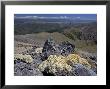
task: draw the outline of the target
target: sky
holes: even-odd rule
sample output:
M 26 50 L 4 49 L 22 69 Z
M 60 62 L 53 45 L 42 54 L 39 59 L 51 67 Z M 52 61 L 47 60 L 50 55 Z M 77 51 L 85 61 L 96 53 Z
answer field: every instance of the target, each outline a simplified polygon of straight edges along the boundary
M 76 19 L 89 20 L 96 20 L 97 18 L 97 14 L 15 14 L 14 16 L 17 18 L 32 18 L 30 17 L 39 18 L 69 18 L 72 19 L 70 18 Z

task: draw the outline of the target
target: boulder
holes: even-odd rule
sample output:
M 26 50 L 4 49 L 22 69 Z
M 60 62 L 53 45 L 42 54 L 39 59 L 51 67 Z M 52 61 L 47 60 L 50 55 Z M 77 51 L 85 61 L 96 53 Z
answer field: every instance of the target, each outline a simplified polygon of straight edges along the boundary
M 69 54 L 73 53 L 75 48 L 75 45 L 72 44 L 67 41 L 64 41 L 66 42 L 61 42 L 63 43 L 59 44 L 59 48 L 61 55 L 66 56 Z
M 63 75 L 63 72 L 60 71 L 64 71 L 66 76 L 68 72 L 69 73 L 69 71 L 71 71 L 72 68 L 71 66 L 67 64 L 65 59 L 66 58 L 60 55 L 60 56 L 57 56 L 57 55 L 50 55 L 47 60 L 43 61 L 39 66 L 38 68 L 40 69 L 40 71 L 42 71 L 43 73 L 45 73 L 45 74 L 51 74 L 51 75 L 59 75 L 60 72 L 60 75 Z M 61 74 L 62 73 L 62 74 Z
M 71 54 L 66 57 L 61 55 L 50 55 L 47 60 L 43 61 L 38 67 L 43 74 L 47 76 L 51 75 L 60 76 L 80 76 L 80 75 L 83 76 L 81 75 L 87 76 L 86 75 L 88 76 L 95 75 L 95 73 L 91 68 L 91 66 L 86 59 L 82 58 L 76 54 Z M 81 70 L 81 73 L 80 72 Z M 82 73 L 82 75 L 81 74 Z
M 73 65 L 79 63 L 90 69 L 91 67 L 91 66 L 86 59 L 83 58 L 76 54 L 69 54 L 66 58 L 68 64 Z
M 75 46 L 67 41 L 65 42 L 63 42 L 60 44 L 59 45 L 55 44 L 55 42 L 52 38 L 47 40 L 46 41 L 42 50 L 42 54 L 41 52 L 42 58 L 40 59 L 45 60 L 51 55 L 60 55 L 67 56 L 69 54 L 74 52 Z
M 56 47 L 54 40 L 52 38 L 48 38 L 50 39 L 46 40 L 46 42 L 45 42 L 42 50 L 42 54 L 41 54 L 42 56 L 42 60 L 46 60 L 47 59 L 49 55 L 55 54 L 55 52 L 56 50 L 57 52 Z

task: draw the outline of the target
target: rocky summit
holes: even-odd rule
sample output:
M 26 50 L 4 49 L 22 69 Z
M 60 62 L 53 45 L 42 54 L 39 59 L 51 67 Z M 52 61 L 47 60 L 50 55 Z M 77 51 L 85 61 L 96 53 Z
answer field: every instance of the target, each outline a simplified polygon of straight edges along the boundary
M 50 38 L 46 40 L 43 47 L 41 47 L 33 46 L 31 50 L 30 48 L 29 50 L 24 52 L 20 54 L 15 54 L 14 57 L 14 72 L 15 76 L 96 76 L 97 65 L 95 61 L 93 60 L 89 58 L 90 59 L 87 59 L 82 56 L 81 56 L 74 52 L 75 50 L 75 45 L 70 43 L 71 42 L 66 41 L 59 43 L 61 44 L 56 44 L 56 42 L 51 38 Z

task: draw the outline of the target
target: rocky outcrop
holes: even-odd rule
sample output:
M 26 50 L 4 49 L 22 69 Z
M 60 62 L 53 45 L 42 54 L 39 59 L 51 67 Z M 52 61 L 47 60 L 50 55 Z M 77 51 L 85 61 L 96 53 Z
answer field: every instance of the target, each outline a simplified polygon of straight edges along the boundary
M 42 56 L 42 60 L 46 60 L 48 57 L 48 56 L 56 53 L 58 52 L 55 52 L 59 50 L 56 50 L 56 45 L 53 39 L 51 38 L 50 38 L 47 40 L 46 41 L 42 50 L 42 54 L 41 54 Z
M 61 55 L 66 56 L 74 52 L 75 47 L 76 46 L 72 44 L 67 41 L 65 42 L 61 42 L 63 43 L 59 44 L 59 48 Z
M 61 56 L 54 55 L 50 55 L 47 60 L 43 61 L 39 66 L 38 68 L 41 69 L 39 70 L 46 74 L 48 74 L 60 76 L 62 75 L 66 76 L 70 75 L 69 76 L 75 75 L 73 76 L 89 76 L 93 75 L 93 76 L 97 74 L 91 69 L 91 66 L 86 59 L 82 58 L 76 54 L 71 54 L 66 57 L 64 56 L 59 55 Z
M 41 56 L 42 54 L 42 60 L 46 60 L 50 55 L 61 55 L 66 56 L 71 53 L 74 52 L 75 46 L 67 41 L 65 42 L 60 43 L 62 44 L 56 45 L 53 39 L 51 38 L 49 39 L 45 42 L 42 52 Z
M 39 66 L 39 68 L 42 72 L 46 72 L 47 74 L 51 74 L 56 75 L 58 71 L 67 71 L 67 72 L 71 71 L 72 67 L 66 63 L 65 57 L 61 56 L 54 55 L 50 55 L 47 60 L 43 61 Z
M 69 63 L 73 65 L 78 63 L 81 64 L 90 69 L 91 67 L 91 66 L 86 59 L 83 58 L 76 54 L 71 54 L 67 56 L 66 59 L 68 63 L 69 65 Z
M 14 72 L 15 76 L 96 76 L 97 70 L 97 65 L 95 61 L 91 58 L 87 56 L 90 54 L 80 53 L 76 53 L 74 52 L 75 46 L 67 41 L 65 42 L 59 43 L 61 44 L 56 44 L 54 40 L 51 38 L 49 38 L 45 43 L 43 49 L 41 46 L 41 48 L 36 46 L 32 46 L 32 49 L 26 51 L 21 54 L 15 54 L 14 57 Z
M 25 61 L 19 60 L 15 60 L 14 63 L 14 75 L 17 76 L 43 76 L 42 72 L 39 72 L 41 71 L 37 68 L 36 67 L 36 66 L 30 63 L 26 63 Z
M 36 59 L 32 59 L 35 58 L 33 56 L 28 54 L 28 55 L 19 54 L 15 54 L 14 57 L 14 75 L 17 76 L 43 76 L 42 72 L 37 68 L 38 65 L 42 63 L 42 62 L 39 57 L 40 56 L 35 55 L 38 57 Z

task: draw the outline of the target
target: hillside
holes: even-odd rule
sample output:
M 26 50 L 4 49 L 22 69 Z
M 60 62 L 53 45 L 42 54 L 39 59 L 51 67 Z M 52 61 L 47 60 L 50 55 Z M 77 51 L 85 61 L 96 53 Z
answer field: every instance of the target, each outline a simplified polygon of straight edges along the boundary
M 79 20 L 63 19 L 16 19 L 15 17 L 14 24 L 14 33 L 17 35 L 31 34 L 33 33 L 48 32 L 52 33 L 53 32 L 60 32 L 60 33 L 64 32 L 65 29 L 69 30 L 69 29 L 76 27 L 74 28 L 79 28 L 83 30 L 82 28 L 86 27 L 84 26 L 88 27 L 92 25 L 94 29 L 95 27 L 96 29 L 96 21 L 92 20 Z M 94 26 L 93 24 L 94 22 Z
M 15 35 L 14 39 L 15 37 L 15 41 L 17 41 L 27 43 L 35 45 L 33 44 L 37 45 L 40 44 L 40 45 L 44 44 L 45 41 L 51 36 L 56 42 L 57 43 L 65 41 L 70 41 L 72 44 L 73 40 L 70 39 L 64 35 L 60 33 L 56 32 L 51 33 L 45 32 L 40 32 L 42 33 L 38 33 L 34 34 L 36 33 L 32 34 L 20 35 Z
M 71 39 L 76 40 L 90 40 L 96 42 L 97 42 L 97 25 L 94 21 L 94 23 L 90 23 L 77 25 L 74 26 L 69 28 L 70 29 L 65 29 L 63 32 L 65 35 Z
M 97 17 L 91 17 L 92 15 L 78 15 L 80 16 L 79 18 L 76 14 L 74 18 L 71 14 L 66 16 L 62 15 L 42 15 L 40 14 L 36 16 L 16 15 L 14 21 L 14 75 L 17 76 L 96 76 L 97 74 L 97 24 L 96 20 L 93 19 Z M 88 18 L 85 16 L 91 16 Z
M 17 76 L 96 76 L 97 70 L 97 64 L 96 50 L 93 52 L 92 53 L 77 46 L 77 45 L 81 43 L 80 40 L 78 43 L 75 41 L 66 37 L 66 36 L 61 33 L 55 32 L 51 33 L 43 32 L 41 33 L 33 34 L 19 35 L 15 35 L 15 39 L 14 56 L 14 75 Z M 82 47 L 87 47 L 91 50 L 91 46 L 87 46 L 84 41 Z

